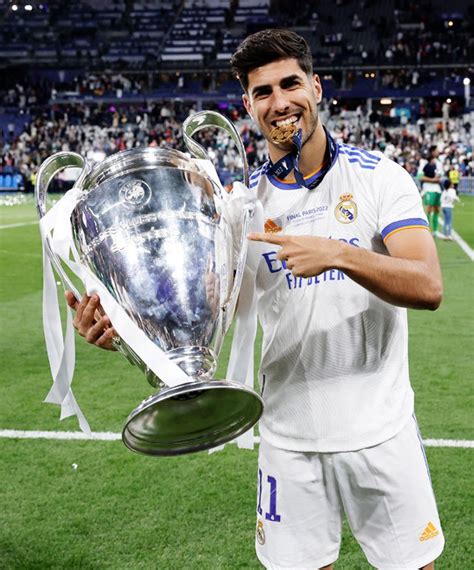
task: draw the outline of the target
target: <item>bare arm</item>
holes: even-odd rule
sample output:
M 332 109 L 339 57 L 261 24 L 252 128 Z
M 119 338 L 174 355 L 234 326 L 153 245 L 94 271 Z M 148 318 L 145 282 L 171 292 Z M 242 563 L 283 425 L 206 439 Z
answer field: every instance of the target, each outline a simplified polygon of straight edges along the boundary
M 441 273 L 436 248 L 430 233 L 424 229 L 419 229 L 408 229 L 398 232 L 387 238 L 386 245 L 389 252 L 389 256 L 379 254 L 360 248 L 355 253 L 344 248 L 339 264 L 344 272 L 355 281 L 384 300 L 395 305 L 410 308 L 436 310 L 441 302 L 443 290 Z
M 342 271 L 355 281 L 385 301 L 402 307 L 435 310 L 440 304 L 442 296 L 442 278 L 435 245 L 429 232 L 422 228 L 413 228 L 398 232 L 387 238 L 386 245 L 390 255 L 384 255 L 350 245 L 340 241 L 311 236 L 289 236 L 266 234 L 250 234 L 248 238 L 282 246 L 276 257 L 285 261 L 287 266 L 295 276 L 302 277 L 316 276 L 330 268 L 335 268 Z

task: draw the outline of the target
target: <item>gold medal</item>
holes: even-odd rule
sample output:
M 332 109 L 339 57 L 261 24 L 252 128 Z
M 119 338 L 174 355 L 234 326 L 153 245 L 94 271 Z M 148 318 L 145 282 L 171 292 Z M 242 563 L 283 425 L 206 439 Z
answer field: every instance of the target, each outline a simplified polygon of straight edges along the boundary
M 272 142 L 277 143 L 285 143 L 290 142 L 298 130 L 294 124 L 290 124 L 286 125 L 277 126 L 271 130 L 270 135 Z

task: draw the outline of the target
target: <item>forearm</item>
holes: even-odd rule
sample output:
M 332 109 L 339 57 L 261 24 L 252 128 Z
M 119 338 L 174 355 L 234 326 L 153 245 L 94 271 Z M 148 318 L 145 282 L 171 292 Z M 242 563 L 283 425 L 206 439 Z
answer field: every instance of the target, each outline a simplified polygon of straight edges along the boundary
M 440 305 L 442 294 L 442 281 L 439 271 L 433 271 L 425 261 L 416 259 L 405 259 L 377 253 L 361 248 L 356 248 L 341 242 L 340 250 L 336 258 L 336 268 L 342 271 L 349 277 L 385 301 L 394 305 L 410 308 L 435 310 Z
M 329 269 L 339 269 L 353 280 L 385 301 L 394 305 L 410 308 L 436 309 L 440 305 L 442 294 L 442 280 L 436 248 L 432 238 L 424 227 L 397 232 L 387 238 L 385 242 L 389 255 L 384 255 L 350 245 L 343 241 L 315 236 L 303 236 L 275 235 L 263 233 L 252 233 L 248 235 L 249 239 L 269 243 L 280 246 L 276 259 L 282 260 L 295 277 L 307 278 L 319 275 Z

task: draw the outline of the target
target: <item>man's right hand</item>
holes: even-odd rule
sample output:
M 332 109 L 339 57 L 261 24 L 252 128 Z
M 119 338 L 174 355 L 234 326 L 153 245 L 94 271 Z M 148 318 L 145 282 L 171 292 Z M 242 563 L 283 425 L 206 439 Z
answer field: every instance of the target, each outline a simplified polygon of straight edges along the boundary
M 111 326 L 111 322 L 108 316 L 104 314 L 101 306 L 99 297 L 95 294 L 89 297 L 86 293 L 79 302 L 71 291 L 67 290 L 65 293 L 66 300 L 69 306 L 76 312 L 73 324 L 78 333 L 85 338 L 87 342 L 95 345 L 103 349 L 115 351 L 116 349 L 113 344 L 112 340 L 117 334 L 116 330 Z

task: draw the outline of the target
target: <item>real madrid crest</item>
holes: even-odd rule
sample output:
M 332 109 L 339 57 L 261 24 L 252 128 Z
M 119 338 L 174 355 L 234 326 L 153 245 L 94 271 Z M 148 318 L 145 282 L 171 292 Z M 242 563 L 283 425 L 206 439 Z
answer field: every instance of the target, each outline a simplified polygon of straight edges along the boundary
M 257 524 L 256 533 L 256 537 L 259 544 L 263 546 L 265 543 L 265 535 L 263 526 L 263 522 L 262 520 L 258 520 Z
M 123 204 L 129 207 L 133 207 L 144 206 L 150 200 L 151 194 L 151 190 L 147 183 L 142 180 L 134 179 L 127 182 L 120 188 L 120 199 Z
M 358 211 L 356 203 L 354 202 L 352 194 L 348 193 L 349 194 L 344 194 L 339 197 L 340 201 L 336 206 L 334 214 L 336 218 L 340 223 L 347 224 L 354 222 L 357 217 Z

